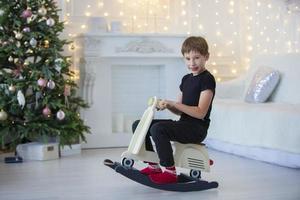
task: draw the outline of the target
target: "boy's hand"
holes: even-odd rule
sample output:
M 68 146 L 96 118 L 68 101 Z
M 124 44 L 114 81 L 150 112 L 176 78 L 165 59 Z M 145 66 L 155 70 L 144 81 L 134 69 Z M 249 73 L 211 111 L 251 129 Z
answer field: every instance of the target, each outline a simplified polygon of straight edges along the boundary
M 166 100 L 159 100 L 157 105 L 157 109 L 160 110 L 165 110 L 163 109 L 174 107 L 175 102 L 174 101 Z
M 160 100 L 162 99 L 158 100 L 157 107 L 156 105 L 157 110 L 162 110 L 166 109 L 166 105 L 165 100 Z

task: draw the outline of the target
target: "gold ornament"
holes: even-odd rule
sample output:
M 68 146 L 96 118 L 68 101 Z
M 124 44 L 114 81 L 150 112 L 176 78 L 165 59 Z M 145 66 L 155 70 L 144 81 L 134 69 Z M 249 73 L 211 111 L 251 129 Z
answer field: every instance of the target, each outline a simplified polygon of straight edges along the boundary
M 24 65 L 24 66 L 28 66 L 30 64 L 28 60 L 25 60 Z
M 38 14 L 41 16 L 45 16 L 47 13 L 47 11 L 45 7 L 44 6 L 38 9 Z
M 8 60 L 9 62 L 13 62 L 14 60 L 12 56 L 9 56 Z
M 15 86 L 11 85 L 10 85 L 8 89 L 11 93 L 12 91 L 12 93 L 16 91 L 16 90 Z
M 8 116 L 6 112 L 3 110 L 1 110 L 0 113 L 0 121 L 5 121 L 6 120 Z
M 49 48 L 49 42 L 50 41 L 46 40 L 44 42 L 44 48 Z

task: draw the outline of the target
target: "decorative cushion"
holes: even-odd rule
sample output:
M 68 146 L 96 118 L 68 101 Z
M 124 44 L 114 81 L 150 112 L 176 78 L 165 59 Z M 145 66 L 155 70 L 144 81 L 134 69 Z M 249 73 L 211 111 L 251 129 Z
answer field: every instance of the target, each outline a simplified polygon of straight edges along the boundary
M 246 94 L 245 99 L 246 102 L 255 103 L 261 103 L 266 101 L 270 96 L 276 87 L 279 81 L 280 77 L 279 71 L 273 69 L 269 67 L 260 67 L 254 74 L 253 78 L 250 84 Z

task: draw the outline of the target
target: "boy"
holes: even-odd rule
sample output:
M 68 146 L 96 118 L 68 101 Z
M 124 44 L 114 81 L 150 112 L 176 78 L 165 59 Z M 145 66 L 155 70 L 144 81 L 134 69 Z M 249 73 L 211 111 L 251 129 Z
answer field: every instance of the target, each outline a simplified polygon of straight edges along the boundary
M 160 166 L 156 163 L 149 163 L 148 167 L 141 170 L 141 173 L 148 175 L 151 180 L 158 184 L 176 183 L 177 181 L 176 168 L 175 170 L 172 148 L 170 141 L 176 141 L 182 143 L 201 143 L 206 137 L 210 121 L 210 114 L 215 93 L 215 80 L 213 76 L 205 67 L 206 62 L 209 58 L 208 45 L 204 38 L 192 36 L 188 38 L 183 42 L 181 50 L 183 56 L 186 64 L 191 73 L 184 76 L 179 87 L 180 91 L 177 101 L 165 100 L 159 102 L 158 109 L 162 110 L 167 109 L 175 114 L 180 115 L 180 119 L 178 121 L 168 120 L 153 120 L 146 137 L 146 149 L 149 151 L 153 151 L 153 149 L 150 138 L 151 136 L 156 146 L 157 153 L 160 160 Z M 133 132 L 136 128 L 139 121 L 133 123 Z M 159 167 L 164 166 L 164 171 Z

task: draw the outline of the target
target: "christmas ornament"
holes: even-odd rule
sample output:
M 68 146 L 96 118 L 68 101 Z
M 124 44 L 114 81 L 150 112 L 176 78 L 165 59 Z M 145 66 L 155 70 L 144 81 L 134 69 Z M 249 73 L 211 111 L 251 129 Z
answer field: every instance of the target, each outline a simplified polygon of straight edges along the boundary
M 17 94 L 17 99 L 19 104 L 22 108 L 23 109 L 25 105 L 26 101 L 25 103 L 25 98 L 21 90 L 19 90 Z
M 25 60 L 24 65 L 24 66 L 28 66 L 30 64 L 28 60 Z
M 41 92 L 36 92 L 35 97 L 35 109 L 38 109 L 39 104 L 38 100 L 39 102 L 39 100 L 42 96 Z
M 33 50 L 31 49 L 29 49 L 25 52 L 28 54 L 32 54 L 33 52 Z
M 8 60 L 9 62 L 13 62 L 14 60 L 12 56 L 9 56 Z
M 14 58 L 14 62 L 15 64 L 19 62 L 19 58 Z
M 29 42 L 32 47 L 36 47 L 37 43 L 37 40 L 35 38 L 31 38 L 30 42 Z
M 27 18 L 27 22 L 28 24 L 35 20 L 37 17 L 37 15 L 34 15 L 33 13 L 33 15 Z
M 23 30 L 23 32 L 27 32 L 26 33 L 30 32 L 30 28 L 28 27 L 24 27 Z
M 53 18 L 49 18 L 48 20 L 47 18 L 46 24 L 51 27 L 55 25 L 55 22 Z
M 50 89 L 54 89 L 55 87 L 55 82 L 51 80 L 49 80 L 47 84 L 47 87 Z
M 14 93 L 16 89 L 15 86 L 11 85 L 10 85 L 8 89 L 9 89 L 9 91 L 13 93 L 13 91 Z
M 6 112 L 3 110 L 1 110 L 0 113 L 0 121 L 5 121 L 7 118 L 8 117 Z
M 27 18 L 32 16 L 32 13 L 30 8 L 28 8 L 22 12 L 21 17 L 23 18 Z
M 45 79 L 41 78 L 37 81 L 38 86 L 43 87 L 45 87 L 47 83 L 47 81 Z
M 43 110 L 42 112 L 45 117 L 49 117 L 51 114 L 51 110 L 49 109 L 50 108 L 46 106 Z
M 65 117 L 65 113 L 61 110 L 59 110 L 56 114 L 57 119 L 59 120 L 63 120 Z
M 68 85 L 66 85 L 64 89 L 64 96 L 70 96 L 71 94 L 71 87 Z
M 45 7 L 44 6 L 38 9 L 38 14 L 41 16 L 45 16 L 47 13 L 47 11 Z
M 64 91 L 65 103 L 66 106 L 69 107 L 68 95 L 69 97 L 71 94 L 71 87 L 69 85 L 65 85 Z
M 55 60 L 55 67 L 56 71 L 60 73 L 62 68 L 62 66 L 61 66 L 63 62 L 63 59 L 62 58 L 58 58 L 56 59 Z
M 50 41 L 46 40 L 44 42 L 44 48 L 49 48 L 49 42 Z
M 13 31 L 15 34 L 15 38 L 18 40 L 22 39 L 23 35 L 21 32 Z
M 20 41 L 17 41 L 16 45 L 19 49 L 21 45 Z

